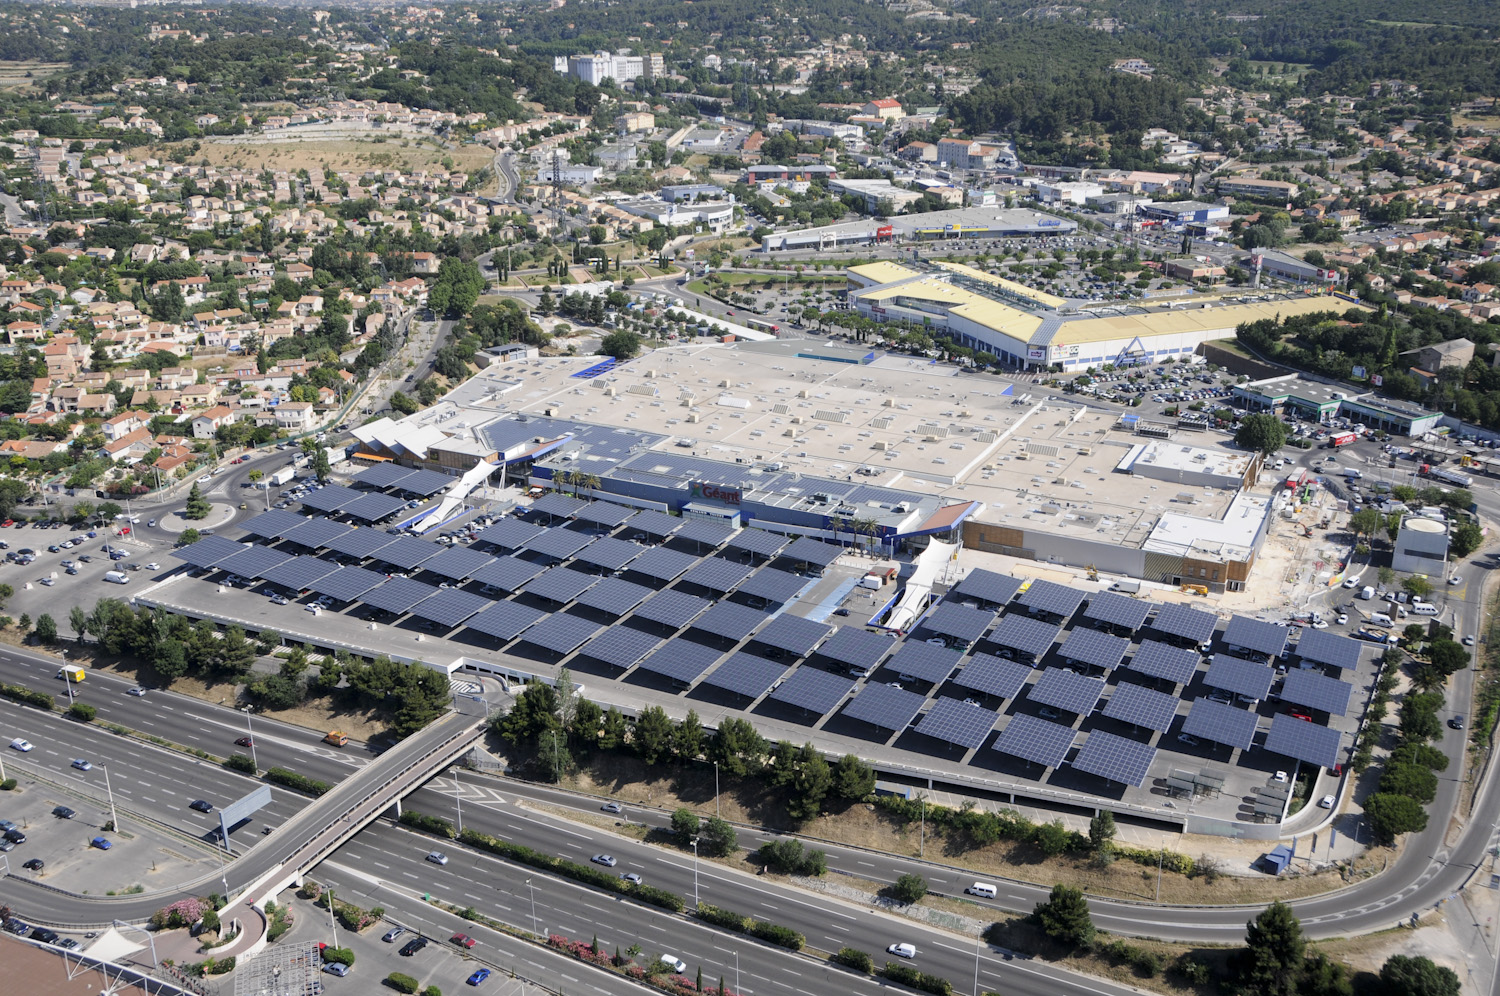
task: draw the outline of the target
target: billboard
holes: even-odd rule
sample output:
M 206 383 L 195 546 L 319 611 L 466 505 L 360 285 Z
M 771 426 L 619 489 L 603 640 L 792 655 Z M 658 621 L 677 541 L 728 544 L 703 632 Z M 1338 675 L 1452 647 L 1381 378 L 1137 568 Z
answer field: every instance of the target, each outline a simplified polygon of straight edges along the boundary
M 255 812 L 272 802 L 270 785 L 263 785 L 219 810 L 220 830 L 222 839 L 226 840 L 230 830 L 237 825 L 249 819 Z
M 877 239 L 888 239 L 893 237 L 894 231 L 893 226 L 879 226 L 876 231 L 876 235 Z
M 691 484 L 691 497 L 695 500 L 710 500 L 737 507 L 742 503 L 742 490 L 725 488 L 709 482 L 697 481 Z
M 1039 361 L 1045 361 L 1046 357 L 1046 347 L 1029 347 L 1027 353 L 1028 360 Z

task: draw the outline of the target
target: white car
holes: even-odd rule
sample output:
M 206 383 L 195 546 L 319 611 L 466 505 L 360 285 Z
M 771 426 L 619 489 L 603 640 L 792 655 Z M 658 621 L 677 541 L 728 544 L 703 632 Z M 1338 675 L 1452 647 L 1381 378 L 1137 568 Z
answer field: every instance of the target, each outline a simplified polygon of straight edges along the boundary
M 1343 587 L 1346 589 L 1354 589 L 1360 587 L 1362 579 L 1361 576 L 1355 576 L 1346 579 L 1343 583 Z
M 32 744 L 27 740 L 20 738 L 15 738 L 10 743 L 10 747 L 15 750 L 22 752 L 29 752 L 34 749 Z
M 159 570 L 160 566 L 158 563 L 153 561 L 146 564 L 145 567 L 146 570 L 151 571 Z
M 1318 804 L 1320 808 L 1331 810 L 1334 806 L 1335 798 L 1332 794 L 1329 794 L 1324 796 L 1320 799 Z
M 146 695 L 146 689 L 143 687 L 137 686 L 127 690 L 127 694 L 136 697 L 142 697 Z
M 687 970 L 687 966 L 684 961 L 674 955 L 663 953 L 658 960 L 671 967 L 676 974 L 685 975 Z
M 204 475 L 198 479 L 197 483 L 202 484 L 207 484 L 212 482 L 212 475 Z
M 1456 586 L 1462 584 L 1463 580 L 1462 576 L 1458 575 L 1449 576 L 1447 583 L 1452 586 Z
M 1338 625 L 1344 625 L 1348 623 L 1348 616 L 1344 613 L 1340 613 L 1335 620 Z
M 910 959 L 915 958 L 917 951 L 913 944 L 904 942 L 890 944 L 887 949 L 887 953 L 893 954 L 901 958 Z

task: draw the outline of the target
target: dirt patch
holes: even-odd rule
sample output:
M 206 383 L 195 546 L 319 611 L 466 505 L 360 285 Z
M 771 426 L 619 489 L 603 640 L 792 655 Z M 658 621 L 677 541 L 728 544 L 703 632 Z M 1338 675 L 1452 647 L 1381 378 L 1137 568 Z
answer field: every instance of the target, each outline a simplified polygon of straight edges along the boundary
M 206 160 L 213 165 L 252 169 L 290 170 L 328 168 L 343 171 L 361 171 L 369 169 L 395 169 L 405 171 L 440 168 L 443 158 L 449 158 L 457 169 L 471 172 L 493 164 L 493 152 L 477 147 L 443 148 L 434 146 L 431 139 L 420 143 L 415 139 L 391 137 L 384 141 L 338 140 L 274 143 L 250 145 L 203 140 L 191 161 Z M 162 158 L 174 146 L 150 146 L 132 151 L 133 159 Z
M 0 62 L 0 88 L 6 89 L 30 86 L 69 68 L 69 64 L 64 63 L 19 62 Z

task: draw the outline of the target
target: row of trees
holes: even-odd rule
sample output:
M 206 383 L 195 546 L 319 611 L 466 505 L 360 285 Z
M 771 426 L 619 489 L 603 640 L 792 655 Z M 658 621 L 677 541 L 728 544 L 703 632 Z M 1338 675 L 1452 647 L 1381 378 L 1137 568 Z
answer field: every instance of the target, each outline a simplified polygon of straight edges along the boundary
M 771 744 L 748 721 L 726 717 L 711 735 L 705 730 L 695 710 L 676 723 L 657 705 L 643 708 L 633 724 L 614 706 L 607 710 L 574 692 L 570 674 L 563 668 L 555 685 L 532 681 L 516 697 L 507 711 L 492 718 L 491 728 L 513 747 L 533 749 L 542 775 L 558 781 L 575 766 L 575 756 L 601 751 L 627 750 L 648 764 L 714 762 L 725 775 L 738 778 L 759 777 L 781 794 L 790 820 L 798 824 L 818 815 L 825 800 L 831 798 L 846 801 L 861 799 L 873 792 L 875 779 L 872 768 L 852 753 L 831 764 L 809 743 L 799 748 L 786 740 Z

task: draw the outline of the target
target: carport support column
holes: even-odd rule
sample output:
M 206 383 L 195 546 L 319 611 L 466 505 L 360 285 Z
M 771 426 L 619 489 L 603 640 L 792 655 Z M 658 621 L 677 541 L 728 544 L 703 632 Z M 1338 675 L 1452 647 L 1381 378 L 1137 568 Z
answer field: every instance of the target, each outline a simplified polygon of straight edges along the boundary
M 399 820 L 402 814 L 400 797 L 393 800 L 392 805 L 394 812 L 394 817 Z

